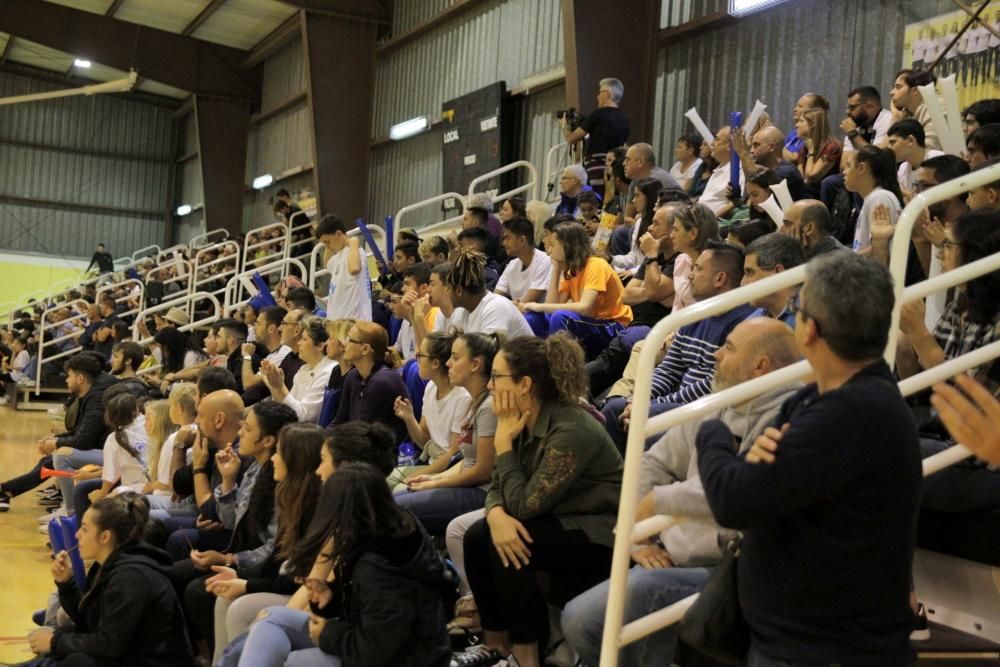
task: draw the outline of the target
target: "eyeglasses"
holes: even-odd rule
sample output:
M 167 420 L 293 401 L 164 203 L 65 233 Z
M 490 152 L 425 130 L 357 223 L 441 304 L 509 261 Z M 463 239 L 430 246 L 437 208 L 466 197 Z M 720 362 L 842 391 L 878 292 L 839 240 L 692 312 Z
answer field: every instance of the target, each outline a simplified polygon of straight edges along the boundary
M 801 313 L 803 320 L 810 319 L 814 322 L 818 335 L 822 335 L 820 323 L 814 316 L 810 315 L 802 305 L 798 298 L 795 298 L 789 305 L 789 309 L 793 316 L 796 316 Z
M 431 355 L 420 353 L 421 352 L 416 352 L 414 356 L 418 359 L 432 359 L 435 358 Z
M 512 374 L 507 374 L 491 373 L 491 379 L 495 384 L 498 377 L 499 378 L 508 377 L 511 378 L 515 376 Z
M 859 102 L 861 103 L 850 104 L 849 102 L 846 106 L 846 110 L 849 112 L 852 111 L 856 108 L 863 106 L 864 102 Z
M 947 250 L 953 248 L 961 247 L 963 244 L 959 242 L 947 239 L 941 240 L 941 245 L 944 250 Z

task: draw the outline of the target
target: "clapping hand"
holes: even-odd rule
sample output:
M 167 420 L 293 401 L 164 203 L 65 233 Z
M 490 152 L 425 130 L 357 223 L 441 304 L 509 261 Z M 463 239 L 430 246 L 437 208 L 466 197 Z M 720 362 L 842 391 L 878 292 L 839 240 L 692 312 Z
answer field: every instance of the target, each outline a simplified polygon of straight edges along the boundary
M 264 381 L 268 388 L 273 392 L 279 387 L 284 385 L 284 375 L 282 370 L 272 362 L 268 360 L 261 361 L 261 374 Z
M 889 210 L 886 206 L 881 204 L 876 207 L 872 213 L 870 221 L 870 231 L 872 239 L 886 240 L 892 238 L 895 228 L 892 222 Z

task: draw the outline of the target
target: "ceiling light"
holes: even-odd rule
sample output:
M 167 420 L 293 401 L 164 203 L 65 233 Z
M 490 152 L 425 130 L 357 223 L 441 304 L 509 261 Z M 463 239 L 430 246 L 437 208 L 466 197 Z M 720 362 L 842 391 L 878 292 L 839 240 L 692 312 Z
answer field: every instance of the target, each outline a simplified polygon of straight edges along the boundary
M 269 186 L 274 182 L 274 177 L 270 174 L 265 174 L 255 178 L 252 183 L 253 189 L 257 190 L 261 190 Z
M 389 133 L 390 139 L 398 141 L 404 139 L 414 136 L 429 129 L 430 125 L 429 117 L 424 116 L 420 116 L 415 118 L 407 120 L 392 126 Z
M 93 63 L 89 60 L 76 58 L 74 61 L 74 66 L 80 68 L 86 69 L 91 67 Z
M 744 16 L 767 8 L 785 1 L 786 0 L 729 0 L 729 14 L 733 16 Z
M 176 215 L 180 217 L 186 216 L 192 212 L 192 206 L 186 204 L 178 206 L 176 210 Z

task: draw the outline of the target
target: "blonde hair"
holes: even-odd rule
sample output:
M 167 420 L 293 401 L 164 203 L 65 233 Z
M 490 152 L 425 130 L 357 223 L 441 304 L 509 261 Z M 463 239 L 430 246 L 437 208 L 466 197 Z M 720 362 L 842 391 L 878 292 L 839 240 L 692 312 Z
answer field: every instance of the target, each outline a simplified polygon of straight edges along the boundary
M 152 422 L 152 426 L 148 429 L 150 436 L 146 461 L 152 479 L 156 480 L 156 472 L 159 466 L 159 460 L 163 445 L 169 436 L 176 430 L 176 426 L 172 424 L 169 416 L 170 402 L 166 399 L 147 402 L 144 407 L 146 420 Z
M 807 120 L 810 129 L 806 139 L 808 144 L 810 155 L 814 158 L 818 157 L 823 148 L 832 138 L 831 132 L 827 116 L 827 112 L 821 108 L 813 108 L 805 110 L 802 114 L 802 117 Z
M 197 404 L 198 392 L 197 385 L 193 383 L 177 383 L 172 388 L 168 397 L 169 405 L 178 405 L 186 415 L 197 415 Z
M 347 318 L 347 319 L 330 320 L 326 322 L 326 329 L 329 336 L 334 339 L 342 343 L 349 337 L 350 328 L 356 323 L 354 319 Z
M 541 243 L 544 233 L 544 223 L 551 215 L 551 208 L 544 201 L 536 200 L 528 201 L 525 207 L 525 216 L 533 223 L 535 232 L 535 238 L 534 240 L 536 244 Z

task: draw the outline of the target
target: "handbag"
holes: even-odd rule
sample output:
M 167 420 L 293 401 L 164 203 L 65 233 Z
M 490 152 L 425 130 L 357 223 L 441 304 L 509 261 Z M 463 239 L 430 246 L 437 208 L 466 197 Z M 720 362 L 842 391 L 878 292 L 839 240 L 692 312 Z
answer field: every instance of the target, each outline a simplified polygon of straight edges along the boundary
M 750 629 L 743 616 L 739 601 L 737 575 L 740 537 L 730 541 L 724 549 L 722 559 L 711 575 L 696 601 L 687 611 L 680 624 L 674 662 L 683 667 L 713 667 L 745 665 L 750 644 Z

